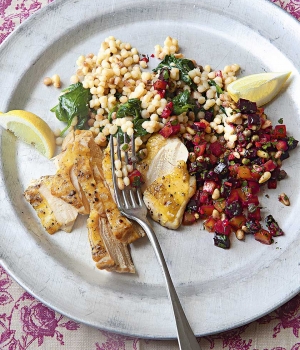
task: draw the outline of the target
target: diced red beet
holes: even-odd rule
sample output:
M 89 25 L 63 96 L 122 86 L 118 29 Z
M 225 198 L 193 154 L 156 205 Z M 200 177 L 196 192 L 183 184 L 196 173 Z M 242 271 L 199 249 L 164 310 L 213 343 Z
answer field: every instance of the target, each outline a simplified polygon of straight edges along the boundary
M 238 201 L 239 199 L 239 193 L 237 189 L 233 189 L 230 194 L 227 198 L 226 200 L 226 204 L 230 204 L 235 201 Z
M 239 199 L 228 203 L 228 199 L 226 202 L 225 213 L 229 218 L 233 218 L 234 217 L 242 214 L 243 210 L 240 200 Z
M 259 126 L 261 124 L 261 120 L 259 115 L 257 114 L 248 114 L 248 127 L 257 126 Z
M 271 233 L 269 231 L 262 229 L 261 229 L 255 233 L 254 234 L 254 238 L 261 243 L 268 245 L 270 245 L 273 241 Z
M 275 220 L 272 215 L 268 215 L 265 219 L 266 224 L 272 236 L 280 236 L 284 234 L 284 233 Z
M 194 213 L 191 213 L 186 211 L 183 216 L 183 219 L 182 224 L 185 225 L 189 225 L 193 224 L 196 220 Z
M 277 187 L 277 180 L 275 179 L 269 179 L 267 185 L 268 185 L 268 189 L 276 189 Z
M 225 249 L 229 249 L 230 247 L 230 240 L 228 235 L 222 234 L 215 234 L 214 239 L 213 237 L 214 243 L 214 245 L 220 248 Z
M 247 232 L 251 234 L 255 234 L 257 232 L 261 229 L 261 225 L 259 221 L 248 219 L 250 220 L 247 220 L 245 225 L 248 231 Z
M 204 222 L 204 226 L 206 230 L 210 232 L 214 232 L 215 231 L 214 229 L 216 221 L 214 218 L 210 217 Z
M 242 113 L 248 114 L 251 113 L 256 113 L 257 111 L 257 106 L 255 102 L 252 102 L 248 100 L 244 99 L 239 99 L 237 103 L 237 107 L 241 112 Z
M 248 218 L 251 220 L 255 220 L 260 221 L 261 219 L 261 217 L 260 208 L 256 208 L 255 211 L 249 211 L 248 209 Z M 248 207 L 249 209 L 249 204 Z
M 186 208 L 186 210 L 193 212 L 197 212 L 199 208 L 199 203 L 198 201 L 194 199 L 190 199 L 190 200 L 187 205 Z
M 248 185 L 251 189 L 251 193 L 254 195 L 258 194 L 260 190 L 260 187 L 258 183 L 254 181 L 248 181 L 248 183 L 247 181 Z
M 174 125 L 173 126 L 171 122 L 169 122 L 165 124 L 165 125 L 159 132 L 163 137 L 167 138 L 173 135 L 176 135 L 180 130 L 180 125 L 178 124 Z
M 246 200 L 242 200 L 242 203 L 243 207 L 247 208 L 250 205 L 248 204 L 252 204 L 258 206 L 259 204 L 259 200 L 257 195 L 251 195 L 253 196 L 249 196 Z
M 277 168 L 277 164 L 274 161 L 270 159 L 270 160 L 267 161 L 263 166 L 265 171 L 267 171 L 271 172 L 275 169 Z
M 228 223 L 221 220 L 217 220 L 215 224 L 215 232 L 220 235 L 225 235 L 229 236 L 231 232 L 231 228 L 230 225 L 226 224 Z
M 224 152 L 223 147 L 223 145 L 218 141 L 217 141 L 213 143 L 210 143 L 210 150 L 214 156 L 218 157 Z
M 217 189 L 217 183 L 215 181 L 209 180 L 207 180 L 204 182 L 203 191 L 209 192 L 208 193 L 212 194 L 215 189 L 216 187 Z

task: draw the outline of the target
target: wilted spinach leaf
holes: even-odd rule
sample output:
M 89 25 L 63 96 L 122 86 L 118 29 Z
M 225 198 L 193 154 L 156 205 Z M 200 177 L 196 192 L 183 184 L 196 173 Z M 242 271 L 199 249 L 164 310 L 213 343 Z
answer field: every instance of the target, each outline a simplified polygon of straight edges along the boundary
M 129 99 L 126 103 L 118 105 L 112 110 L 112 112 L 116 112 L 116 117 L 119 118 L 129 117 L 133 117 L 133 126 L 135 134 L 135 136 L 143 136 L 148 134 L 146 130 L 142 127 L 142 123 L 145 121 L 142 117 L 141 112 L 142 111 L 141 106 L 141 101 L 136 98 L 132 98 L 134 99 Z M 121 136 L 122 130 L 121 132 L 121 128 L 118 128 L 118 132 Z
M 120 105 L 117 112 L 117 118 L 123 118 L 127 116 L 132 116 L 136 118 L 142 117 L 141 116 L 141 102 L 139 99 L 135 98 L 131 99 L 130 99 L 125 103 Z
M 185 90 L 179 94 L 172 100 L 173 104 L 173 111 L 175 115 L 178 115 L 182 113 L 187 112 L 190 108 L 190 110 L 194 110 L 195 106 L 195 102 L 194 104 L 192 100 L 191 102 L 190 93 L 188 90 Z
M 145 120 L 146 119 L 136 119 L 134 120 L 133 121 L 134 127 L 134 131 L 137 137 L 138 136 L 144 136 L 148 134 L 148 133 L 142 126 L 142 125 Z
M 64 94 L 59 97 L 59 103 L 50 110 L 54 112 L 58 120 L 65 122 L 67 126 L 63 132 L 70 126 L 74 117 L 77 116 L 78 120 L 76 127 L 78 129 L 83 129 L 88 118 L 89 110 L 89 103 L 91 96 L 89 89 L 85 89 L 80 82 L 70 85 L 69 87 L 63 90 Z
M 195 67 L 194 63 L 190 60 L 189 59 L 177 58 L 173 55 L 166 55 L 164 59 L 153 71 L 156 72 L 161 69 L 165 67 L 171 69 L 174 67 L 178 68 L 180 72 L 180 79 L 190 86 L 195 90 L 197 87 L 189 75 L 188 76 L 189 71 L 193 70 Z M 171 63 L 173 63 L 172 67 Z
M 208 83 L 210 86 L 214 86 L 216 87 L 216 91 L 219 97 L 220 94 L 223 94 L 223 91 L 219 85 L 213 80 L 209 80 Z

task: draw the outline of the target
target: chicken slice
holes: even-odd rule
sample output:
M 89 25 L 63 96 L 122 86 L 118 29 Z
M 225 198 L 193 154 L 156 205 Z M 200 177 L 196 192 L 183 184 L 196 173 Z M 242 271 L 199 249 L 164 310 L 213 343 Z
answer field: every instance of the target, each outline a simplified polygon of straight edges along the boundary
M 65 152 L 58 159 L 58 163 L 59 167 L 56 173 L 53 177 L 53 180 L 51 186 L 51 192 L 53 196 L 60 198 L 77 209 L 80 214 L 89 214 L 89 208 L 86 207 L 82 199 L 82 196 L 80 188 L 76 188 L 73 183 L 71 179 L 71 172 L 73 171 L 73 167 L 74 159 L 77 156 L 72 152 L 73 150 L 72 144 L 69 144 Z
M 130 222 L 127 218 L 121 215 L 113 199 L 114 195 L 111 165 L 110 152 L 109 146 L 104 151 L 102 163 L 103 175 L 104 176 L 106 185 L 110 189 L 101 195 L 112 199 L 108 202 L 105 201 L 106 209 L 107 216 L 111 224 L 114 235 L 119 239 L 123 233 L 118 231 L 122 230 L 121 226 L 126 228 L 130 227 L 127 233 L 127 239 L 128 243 L 130 243 L 141 237 L 145 237 L 145 232 L 138 224 L 134 222 Z
M 52 176 L 45 176 L 37 180 L 33 181 L 25 191 L 24 195 L 26 200 L 32 205 L 41 221 L 42 224 L 48 233 L 52 234 L 56 232 L 61 229 L 67 232 L 71 232 L 73 226 L 78 214 L 77 210 L 75 208 L 59 198 L 56 197 L 51 194 L 51 182 L 53 178 Z
M 155 180 L 144 192 L 143 198 L 146 206 L 148 209 L 152 218 L 163 226 L 172 229 L 177 229 L 181 224 L 186 205 L 195 192 L 196 190 L 196 181 L 195 177 L 189 175 L 185 161 L 179 161 L 170 174 L 161 177 Z
M 186 164 L 188 152 L 184 144 L 177 137 L 165 138 L 162 135 L 158 134 L 150 137 L 147 143 L 147 157 L 136 166 L 144 177 L 145 183 L 143 187 L 143 198 L 152 218 L 163 226 L 173 229 L 178 228 L 181 224 L 186 205 L 196 190 L 196 181 L 195 177 L 189 175 Z

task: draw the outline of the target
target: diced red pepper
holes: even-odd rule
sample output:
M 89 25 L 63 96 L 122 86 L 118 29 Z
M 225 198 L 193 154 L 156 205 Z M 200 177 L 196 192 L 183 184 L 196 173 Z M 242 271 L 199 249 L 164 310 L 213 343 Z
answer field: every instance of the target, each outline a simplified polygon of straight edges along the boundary
M 193 145 L 198 145 L 203 141 L 203 137 L 200 136 L 202 135 L 197 134 L 195 136 L 194 134 L 192 141 Z
M 179 124 L 173 125 L 172 122 L 169 122 L 165 124 L 165 125 L 159 132 L 163 137 L 167 138 L 173 135 L 176 135 L 180 130 L 180 126 Z
M 172 102 L 168 102 L 166 106 L 165 107 L 162 112 L 161 117 L 162 118 L 166 119 L 167 118 L 170 116 L 173 110 L 173 104 Z
M 223 155 L 224 150 L 223 149 L 223 145 L 218 141 L 217 141 L 213 143 L 210 143 L 210 150 L 214 156 L 219 157 L 222 153 Z
M 144 57 L 139 61 L 143 61 L 147 63 L 149 62 L 149 60 L 146 56 Z
M 153 58 L 156 56 L 153 54 L 151 54 L 150 57 Z
M 161 96 L 159 97 L 164 98 L 165 96 L 165 94 L 166 90 L 157 90 L 157 93 Z
M 239 215 L 234 217 L 229 220 L 231 227 L 235 230 L 241 229 L 245 224 L 247 220 L 245 216 L 243 215 Z
M 201 191 L 199 195 L 199 202 L 203 204 L 208 203 L 209 199 L 209 193 L 205 191 Z
M 130 181 L 131 186 L 134 187 L 138 188 L 139 187 L 144 183 L 142 176 L 142 174 L 136 169 L 134 169 L 130 174 L 129 172 L 128 177 Z
M 273 241 L 271 233 L 269 231 L 262 229 L 261 228 L 258 232 L 254 233 L 254 239 L 264 244 L 270 245 L 272 242 Z
M 204 130 L 208 125 L 209 127 L 209 123 L 205 120 L 203 120 L 199 122 L 194 122 L 195 127 L 198 129 L 202 129 Z
M 214 232 L 215 231 L 214 229 L 216 221 L 214 218 L 210 217 L 204 222 L 204 226 L 206 230 L 210 232 Z
M 231 232 L 231 226 L 229 225 L 228 224 L 227 220 L 217 220 L 215 224 L 215 231 L 216 233 L 221 235 L 225 235 L 229 236 Z
M 195 215 L 193 213 L 185 212 L 183 216 L 183 219 L 182 224 L 185 225 L 189 225 L 193 224 L 196 220 Z
M 157 90 L 166 90 L 167 84 L 167 82 L 158 79 L 153 85 L 154 89 Z
M 207 142 L 202 142 L 201 144 L 194 146 L 194 152 L 196 156 L 197 157 L 201 156 L 205 153 Z
M 277 164 L 272 160 L 268 160 L 263 166 L 265 171 L 267 171 L 271 172 L 277 168 Z
M 288 150 L 288 146 L 287 142 L 283 140 L 279 140 L 276 144 L 276 149 L 279 151 L 284 151 Z
M 212 194 L 215 189 L 217 186 L 216 182 L 211 180 L 207 180 L 204 182 L 203 191 L 209 192 L 208 193 Z
M 286 135 L 286 126 L 284 125 L 276 125 L 274 128 L 273 134 L 275 138 L 281 139 L 286 137 L 287 133 Z

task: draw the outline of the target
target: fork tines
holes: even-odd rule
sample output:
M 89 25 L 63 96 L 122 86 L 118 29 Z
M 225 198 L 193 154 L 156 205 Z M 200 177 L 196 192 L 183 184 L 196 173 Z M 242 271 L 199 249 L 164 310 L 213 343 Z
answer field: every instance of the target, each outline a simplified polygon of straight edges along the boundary
M 115 160 L 119 159 L 122 162 L 121 143 L 127 143 L 128 138 L 130 139 L 126 132 L 124 135 L 124 139 L 123 141 L 118 133 L 116 137 L 117 143 L 116 148 L 117 148 L 115 153 L 114 137 L 112 134 L 110 137 L 110 152 L 112 168 L 112 176 L 114 188 L 114 194 L 117 205 L 121 211 L 123 209 L 137 208 L 143 205 L 142 195 L 140 189 L 134 188 L 130 185 L 121 190 L 119 187 L 116 173 Z M 137 161 L 135 149 L 135 145 L 134 134 L 131 137 L 131 155 L 130 160 L 134 170 L 136 167 L 136 161 Z M 129 158 L 128 151 L 124 151 L 125 154 L 124 158 L 126 166 L 129 164 Z

